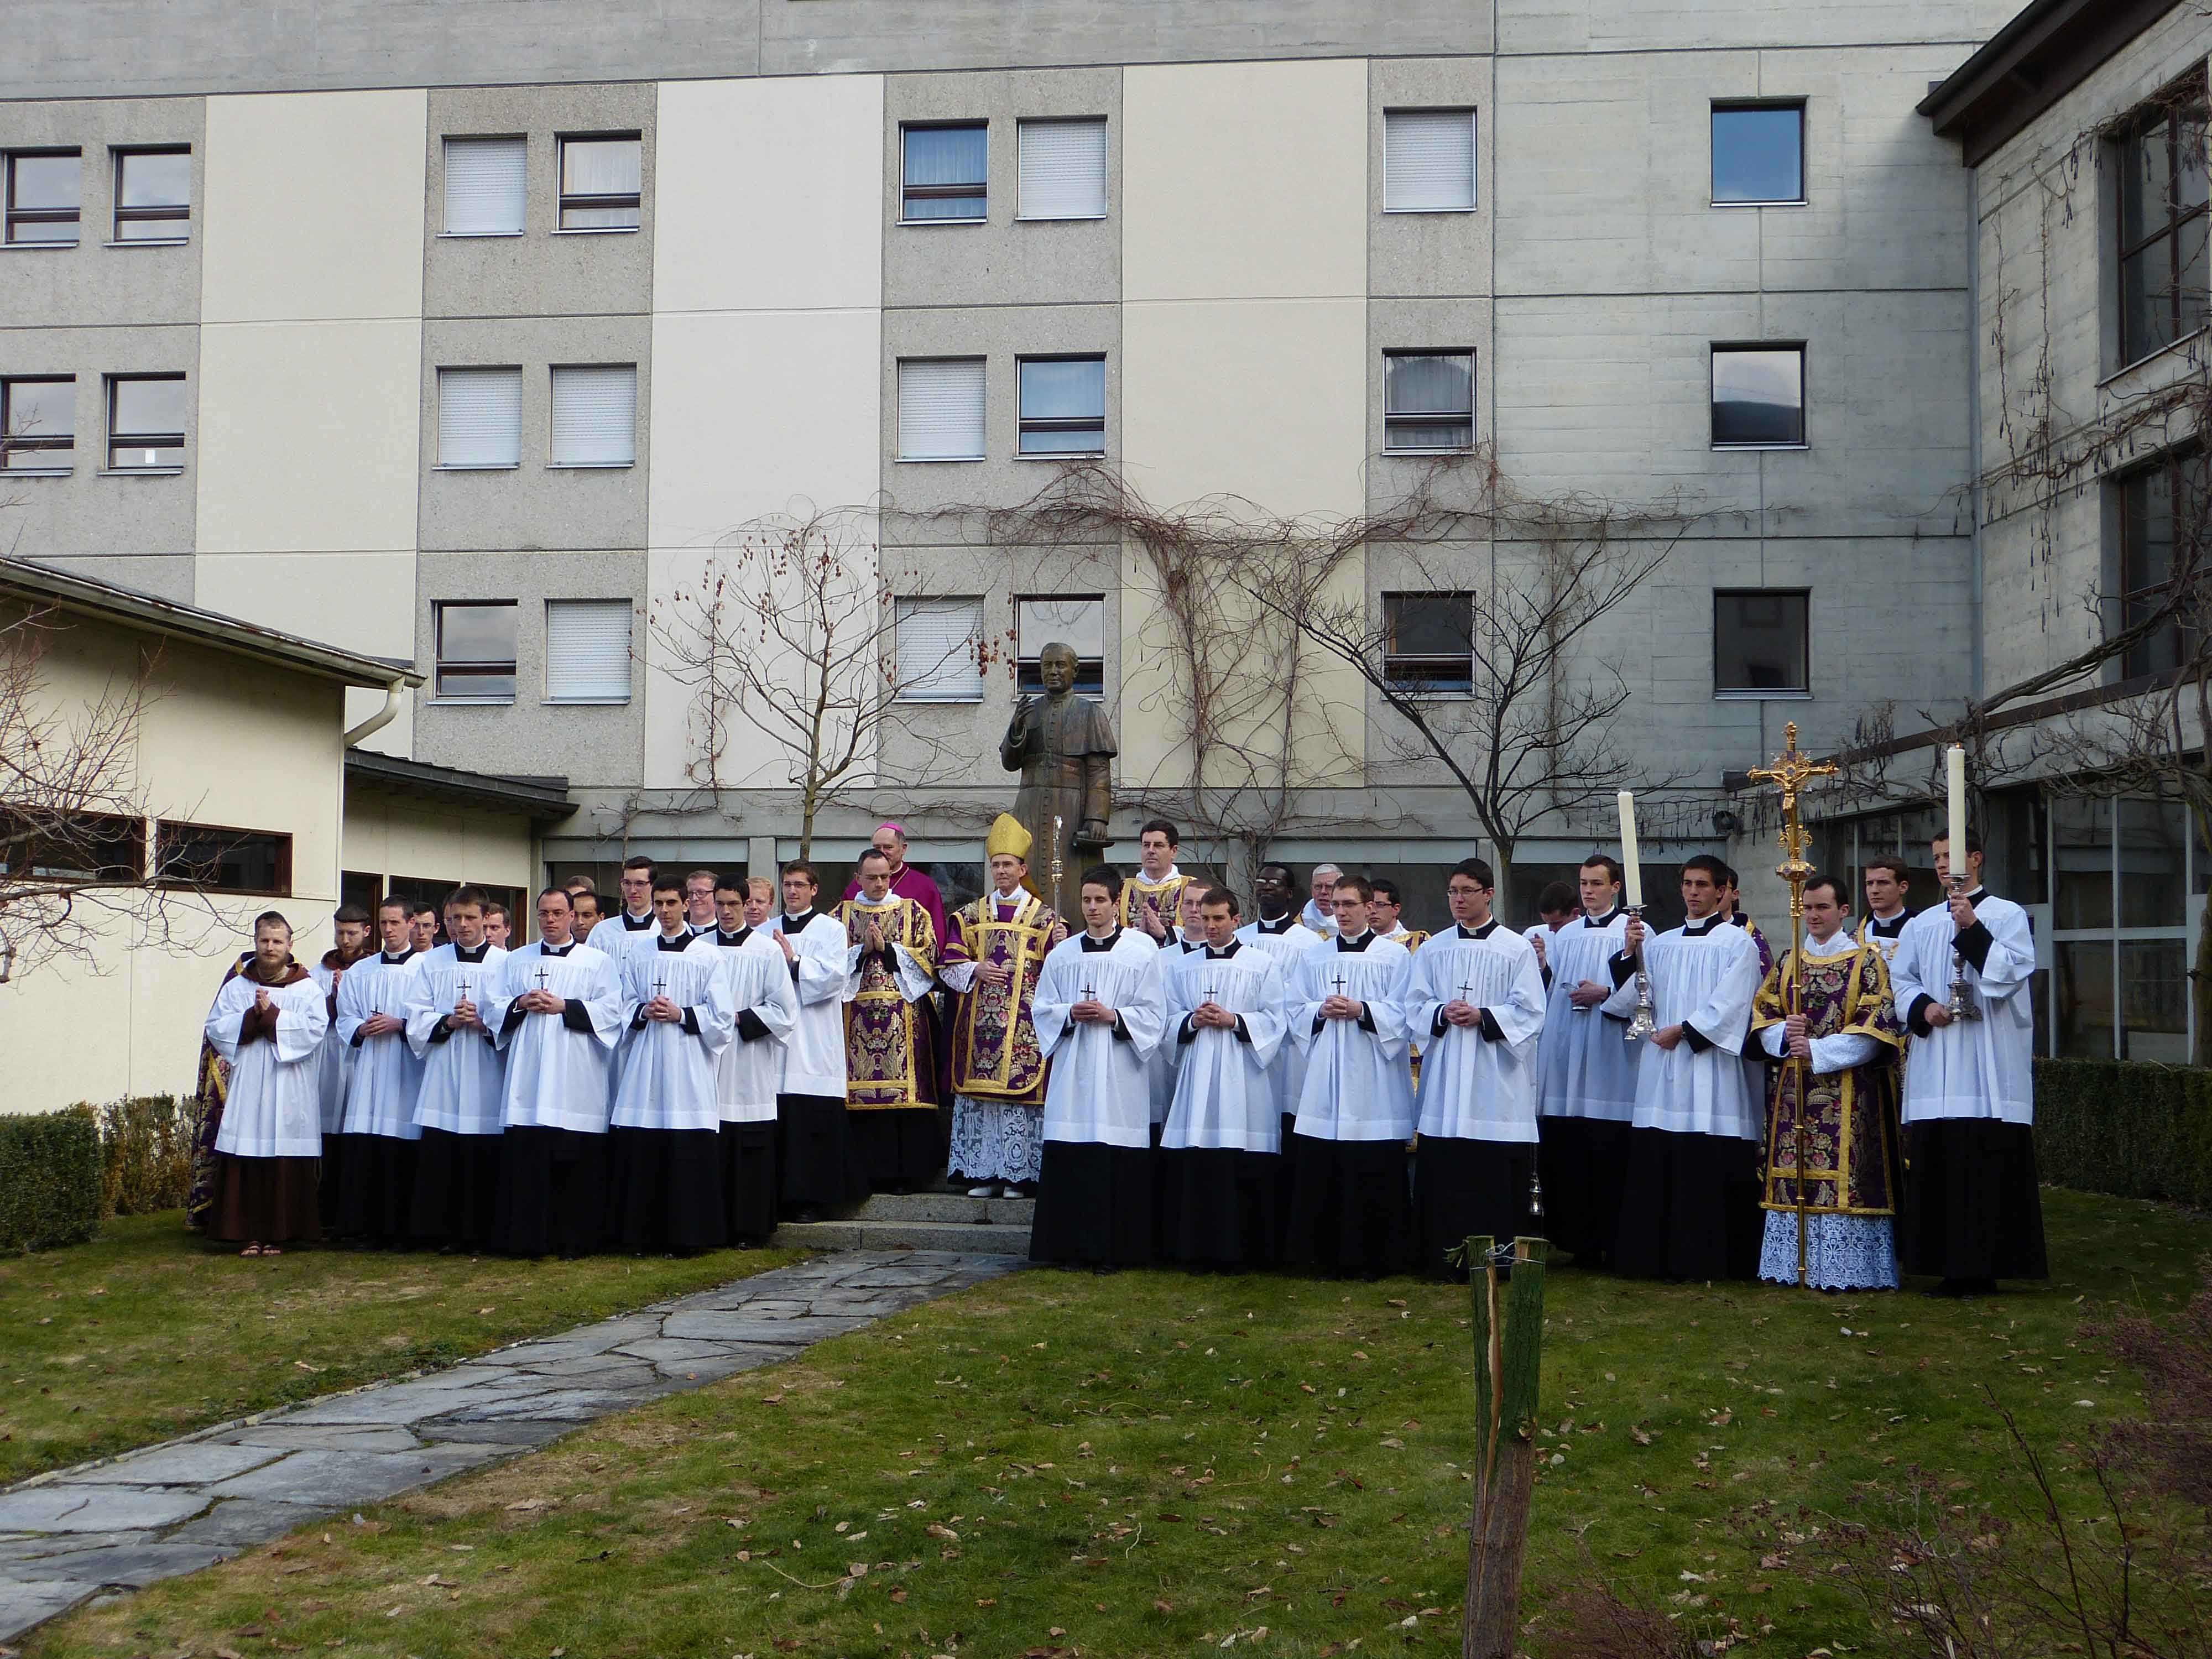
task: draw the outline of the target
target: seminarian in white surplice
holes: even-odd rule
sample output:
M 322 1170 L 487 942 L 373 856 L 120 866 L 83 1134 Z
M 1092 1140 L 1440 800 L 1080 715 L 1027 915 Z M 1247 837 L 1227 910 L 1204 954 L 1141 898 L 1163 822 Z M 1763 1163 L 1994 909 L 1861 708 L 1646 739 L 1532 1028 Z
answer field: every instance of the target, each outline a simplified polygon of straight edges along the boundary
M 716 927 L 700 937 L 712 941 L 727 1000 L 736 1017 L 732 1040 L 719 1057 L 716 1078 L 720 1115 L 718 1148 L 726 1234 L 731 1243 L 752 1244 L 764 1242 L 775 1227 L 778 1200 L 776 1152 L 777 1102 L 786 1050 L 799 1015 L 797 994 L 786 960 L 772 933 L 748 921 L 749 884 L 745 878 L 723 876 L 714 889 Z
M 353 1051 L 347 1072 L 344 1152 L 338 1178 L 338 1214 L 325 1220 L 334 1236 L 403 1249 L 410 1241 L 419 1127 L 416 1115 L 423 1066 L 406 1037 L 406 1009 L 414 994 L 415 971 L 421 955 L 410 943 L 410 901 L 386 897 L 378 909 L 378 927 L 384 948 L 349 966 L 340 982 L 332 1034 Z
M 476 1250 L 490 1247 L 495 1224 L 501 1159 L 505 1060 L 481 1009 L 507 952 L 489 942 L 485 929 L 489 896 L 477 888 L 462 885 L 446 901 L 445 917 L 450 940 L 420 957 L 405 1012 L 407 1042 L 423 1067 L 416 1119 L 422 1136 L 417 1146 L 410 1231 L 414 1243 Z

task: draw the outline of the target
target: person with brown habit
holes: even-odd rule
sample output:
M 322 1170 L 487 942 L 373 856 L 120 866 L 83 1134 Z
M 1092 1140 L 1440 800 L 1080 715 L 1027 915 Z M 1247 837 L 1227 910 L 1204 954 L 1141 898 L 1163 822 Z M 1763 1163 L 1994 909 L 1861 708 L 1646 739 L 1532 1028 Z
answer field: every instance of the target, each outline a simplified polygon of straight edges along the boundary
M 213 1191 L 205 1228 L 211 1239 L 243 1244 L 242 1255 L 278 1255 L 283 1243 L 319 1240 L 322 1230 L 318 1203 L 320 1112 L 318 1088 L 319 1050 L 329 1025 L 325 992 L 291 956 L 291 928 L 282 914 L 270 910 L 255 919 L 253 960 L 222 987 L 204 1024 L 205 1037 L 231 1068 L 222 1121 L 214 1147 Z

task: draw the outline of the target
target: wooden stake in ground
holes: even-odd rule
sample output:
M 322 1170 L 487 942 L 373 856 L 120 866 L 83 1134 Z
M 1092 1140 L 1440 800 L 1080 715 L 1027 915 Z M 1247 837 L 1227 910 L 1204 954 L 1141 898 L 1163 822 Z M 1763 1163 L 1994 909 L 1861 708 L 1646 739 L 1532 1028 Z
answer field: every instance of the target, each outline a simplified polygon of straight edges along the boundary
M 1544 1274 L 1549 1244 L 1540 1238 L 1516 1237 L 1511 1278 L 1502 1285 L 1489 1236 L 1471 1236 L 1464 1246 L 1471 1286 L 1478 1416 L 1478 1442 L 1462 1643 L 1462 1659 L 1510 1659 L 1515 1650 L 1535 1458 L 1534 1441 L 1542 1343 Z

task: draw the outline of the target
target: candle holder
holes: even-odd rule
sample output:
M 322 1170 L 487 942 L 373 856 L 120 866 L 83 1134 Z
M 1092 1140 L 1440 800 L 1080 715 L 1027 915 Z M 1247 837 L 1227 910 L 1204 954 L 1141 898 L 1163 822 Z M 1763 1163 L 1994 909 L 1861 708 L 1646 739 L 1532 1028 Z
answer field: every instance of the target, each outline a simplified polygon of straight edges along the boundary
M 1635 1012 L 1626 1030 L 1624 1042 L 1633 1043 L 1652 1036 L 1656 1029 L 1650 982 L 1645 966 L 1643 949 L 1639 945 L 1636 960 L 1636 981 L 1637 1000 Z M 1642 906 L 1628 906 L 1627 913 L 1631 919 L 1641 922 Z
M 1965 956 L 1954 950 L 1954 972 L 1950 984 L 1947 1011 L 1954 1022 L 1978 1022 L 1984 1016 L 1975 993 L 1966 977 Z M 1960 896 L 1966 890 L 1963 878 L 1954 878 L 1950 884 L 1951 896 Z

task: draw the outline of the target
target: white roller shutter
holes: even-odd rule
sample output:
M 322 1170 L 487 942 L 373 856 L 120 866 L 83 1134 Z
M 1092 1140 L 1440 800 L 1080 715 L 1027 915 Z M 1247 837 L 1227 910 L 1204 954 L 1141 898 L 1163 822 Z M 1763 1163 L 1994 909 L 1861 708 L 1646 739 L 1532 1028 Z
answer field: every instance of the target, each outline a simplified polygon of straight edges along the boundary
M 522 373 L 519 368 L 442 368 L 439 370 L 438 465 L 459 468 L 512 468 L 519 465 Z
M 907 460 L 981 459 L 985 454 L 985 360 L 981 358 L 902 360 L 899 365 L 899 457 Z
M 631 649 L 632 605 L 629 600 L 558 600 L 547 601 L 546 696 L 552 701 L 628 702 L 632 693 Z
M 1022 121 L 1018 125 L 1018 217 L 1030 220 L 1102 219 L 1108 212 L 1108 124 L 1104 118 Z
M 897 694 L 902 700 L 933 702 L 981 701 L 984 691 L 984 678 L 977 648 L 982 624 L 982 606 L 980 599 L 915 598 L 896 600 Z
M 526 140 L 520 137 L 448 137 L 445 141 L 445 234 L 451 235 L 517 235 L 524 232 L 526 199 Z
M 557 366 L 552 368 L 552 465 L 580 466 L 635 465 L 635 454 L 636 369 L 635 365 Z
M 1468 109 L 1387 111 L 1385 114 L 1385 210 L 1390 212 L 1471 211 L 1475 205 L 1475 111 Z

